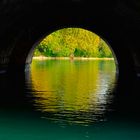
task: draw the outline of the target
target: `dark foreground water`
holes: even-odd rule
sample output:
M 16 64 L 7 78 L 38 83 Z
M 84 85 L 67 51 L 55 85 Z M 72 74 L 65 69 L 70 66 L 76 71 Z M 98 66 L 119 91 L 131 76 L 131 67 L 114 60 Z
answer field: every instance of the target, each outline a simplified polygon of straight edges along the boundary
M 34 60 L 31 67 L 31 70 L 24 75 L 8 77 L 8 81 L 3 75 L 0 79 L 1 90 L 0 109 L 0 140 L 70 140 L 133 140 L 140 140 L 140 126 L 138 122 L 134 120 L 129 120 L 127 117 L 123 118 L 121 116 L 117 117 L 113 103 L 115 96 L 113 90 L 117 83 L 116 68 L 113 61 L 82 61 L 74 60 L 76 61 L 62 60 L 46 60 L 44 61 Z

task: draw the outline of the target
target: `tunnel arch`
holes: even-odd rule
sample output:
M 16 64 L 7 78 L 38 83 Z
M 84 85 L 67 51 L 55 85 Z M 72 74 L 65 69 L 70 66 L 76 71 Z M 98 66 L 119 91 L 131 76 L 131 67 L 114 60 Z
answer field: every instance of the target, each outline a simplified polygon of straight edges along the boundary
M 38 42 L 42 40 L 45 36 L 56 30 L 63 28 L 69 27 L 78 27 L 83 28 L 90 31 L 94 32 L 102 38 L 111 45 L 111 49 L 112 49 L 116 57 L 117 62 L 119 70 L 118 70 L 120 74 L 120 78 L 125 79 L 125 80 L 128 79 L 128 74 L 130 77 L 129 77 L 131 80 L 131 77 L 134 73 L 133 72 L 133 64 L 134 64 L 131 52 L 130 52 L 129 48 L 123 48 L 119 46 L 121 41 L 121 46 L 125 46 L 125 41 L 122 36 L 118 38 L 117 39 L 118 36 L 115 35 L 115 39 L 112 35 L 111 37 L 112 33 L 114 34 L 115 31 L 104 29 L 103 25 L 100 25 L 99 23 L 98 27 L 95 23 L 95 27 L 91 27 L 94 26 L 94 22 L 92 26 L 84 23 L 83 26 L 80 22 L 80 24 L 75 23 L 77 24 L 70 23 L 70 21 L 67 22 L 69 23 L 60 24 L 56 26 L 52 26 L 52 27 L 44 25 L 45 26 L 39 25 L 37 27 L 37 32 L 35 28 L 34 29 L 35 32 L 35 33 L 30 32 L 28 29 L 24 30 L 21 35 L 17 40 L 16 45 L 15 45 L 11 56 L 10 57 L 9 66 L 8 66 L 11 72 L 11 69 L 18 70 L 24 70 L 26 65 L 26 68 L 27 70 L 31 62 L 31 58 L 33 54 L 32 54 L 35 47 Z M 126 55 L 127 54 L 128 54 L 128 58 L 124 57 L 124 50 Z M 118 35 L 117 31 L 116 30 L 117 35 Z M 125 72 L 126 76 L 124 74 Z M 102 30 L 103 28 L 103 32 Z M 129 66 L 128 64 L 129 62 Z
M 1 31 L 0 36 L 1 36 L 0 59 L 0 71 L 7 71 L 11 73 L 15 72 L 24 71 L 25 67 L 28 67 L 31 61 L 27 59 L 29 51 L 31 50 L 33 45 L 45 36 L 55 30 L 68 27 L 78 27 L 86 29 L 90 31 L 94 32 L 99 35 L 104 39 L 109 42 L 117 58 L 119 66 L 119 73 L 120 85 L 126 82 L 125 88 L 126 88 L 133 83 L 133 78 L 135 77 L 136 73 L 135 69 L 139 64 L 138 49 L 134 43 L 134 49 L 132 46 L 135 39 L 134 37 L 130 38 L 129 31 L 133 32 L 136 31 L 138 32 L 140 30 L 136 30 L 138 26 L 135 27 L 129 17 L 119 10 L 121 7 L 120 0 L 117 4 L 117 0 L 112 2 L 104 2 L 100 5 L 101 1 L 93 3 L 87 0 L 87 1 L 82 0 L 78 2 L 70 1 L 66 2 L 62 0 L 56 2 L 47 0 L 36 1 L 38 0 L 28 2 L 24 1 L 16 2 L 18 1 L 13 2 L 13 5 L 7 10 L 8 16 L 7 18 L 3 18 L 1 25 Z M 134 55 L 138 63 L 136 67 L 134 60 Z M 6 11 L 3 12 L 3 17 L 5 17 Z M 5 7 L 8 5 L 4 5 Z

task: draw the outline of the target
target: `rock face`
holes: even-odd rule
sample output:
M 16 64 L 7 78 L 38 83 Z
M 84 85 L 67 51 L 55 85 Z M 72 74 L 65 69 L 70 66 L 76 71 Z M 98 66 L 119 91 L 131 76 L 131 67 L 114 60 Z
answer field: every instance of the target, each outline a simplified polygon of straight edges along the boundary
M 6 70 L 17 69 L 24 70 L 26 65 L 31 63 L 33 51 L 35 47 L 35 44 L 48 34 L 58 29 L 68 27 L 79 27 L 87 29 L 96 33 L 106 40 L 111 46 L 113 50 L 116 55 L 118 61 L 120 73 L 121 74 L 126 76 L 134 74 L 139 71 L 140 63 L 140 49 L 139 45 L 140 19 L 140 1 L 136 0 L 129 2 L 126 0 L 116 0 L 111 2 L 103 1 L 81 0 L 29 0 L 31 1 L 23 0 L 2 0 L 0 3 L 0 70 Z

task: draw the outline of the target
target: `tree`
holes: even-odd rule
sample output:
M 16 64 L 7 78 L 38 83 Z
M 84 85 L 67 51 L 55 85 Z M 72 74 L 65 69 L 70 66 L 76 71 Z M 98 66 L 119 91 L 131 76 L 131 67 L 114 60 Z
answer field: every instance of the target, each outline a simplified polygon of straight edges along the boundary
M 113 57 L 112 54 L 112 53 L 108 46 L 100 37 L 93 33 L 89 31 L 79 28 L 65 28 L 60 30 L 59 30 L 52 33 L 46 37 L 44 39 L 41 43 L 38 44 L 35 51 L 35 56 L 43 55 L 45 56 L 49 56 L 54 57 L 52 56 L 65 57 L 69 57 L 73 55 L 73 56 L 78 57 Z

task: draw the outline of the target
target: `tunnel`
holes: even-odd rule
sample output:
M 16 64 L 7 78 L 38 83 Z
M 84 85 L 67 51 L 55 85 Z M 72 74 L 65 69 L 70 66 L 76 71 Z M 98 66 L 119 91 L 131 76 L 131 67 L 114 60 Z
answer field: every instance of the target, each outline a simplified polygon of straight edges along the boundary
M 116 97 L 114 102 L 120 112 L 120 110 L 134 111 L 138 111 L 138 104 L 140 95 L 139 94 L 140 61 L 139 33 L 140 31 L 140 2 L 137 0 L 130 1 L 124 0 L 105 1 L 99 0 L 100 1 L 80 0 L 69 0 L 65 1 L 61 0 L 56 1 L 54 0 L 29 0 L 31 1 L 23 0 L 2 0 L 0 3 L 0 57 L 0 76 L 8 74 L 13 75 L 17 77 L 26 71 L 30 70 L 30 65 L 32 60 L 33 52 L 37 43 L 41 41 L 45 36 L 56 30 L 68 27 L 74 27 L 83 28 L 94 32 L 101 37 L 110 44 L 112 49 L 116 56 L 119 74 L 118 79 L 118 84 L 115 90 Z M 16 79 L 17 81 L 21 81 L 17 78 Z

